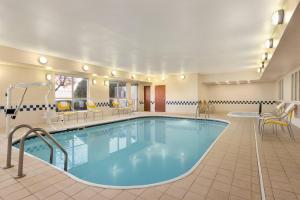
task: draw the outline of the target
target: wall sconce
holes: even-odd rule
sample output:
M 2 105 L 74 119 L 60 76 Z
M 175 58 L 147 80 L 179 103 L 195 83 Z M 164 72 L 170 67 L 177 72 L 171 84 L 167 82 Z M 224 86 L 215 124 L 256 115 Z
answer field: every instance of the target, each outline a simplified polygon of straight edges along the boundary
M 183 74 L 179 77 L 183 80 L 185 79 L 185 75 Z
M 97 84 L 97 80 L 96 79 L 92 79 L 92 84 L 95 85 Z
M 151 79 L 150 76 L 149 78 L 148 76 L 147 81 L 149 81 L 150 83 Z
M 161 79 L 163 81 L 165 81 L 166 78 L 164 77 L 166 76 L 162 76 Z
M 88 71 L 89 70 L 89 66 L 87 65 L 83 65 L 82 67 L 83 71 Z
M 283 24 L 284 20 L 284 10 L 282 9 L 275 11 L 272 16 L 272 24 L 274 25 Z
M 107 80 L 104 81 L 104 86 L 108 86 L 109 85 L 109 81 Z
M 111 76 L 114 76 L 118 73 L 114 70 L 112 71 L 111 72 Z
M 137 76 L 133 74 L 131 77 L 132 80 L 133 78 L 133 81 L 136 77 Z
M 47 58 L 44 56 L 40 56 L 38 59 L 39 63 L 44 65 L 45 64 L 49 63 L 48 62 Z
M 273 48 L 273 43 L 274 45 L 273 40 L 274 42 L 273 38 L 271 38 L 265 41 L 265 48 L 269 49 L 267 48 Z
M 46 73 L 45 78 L 47 81 L 51 81 L 52 79 L 52 75 L 51 74 L 47 74 Z

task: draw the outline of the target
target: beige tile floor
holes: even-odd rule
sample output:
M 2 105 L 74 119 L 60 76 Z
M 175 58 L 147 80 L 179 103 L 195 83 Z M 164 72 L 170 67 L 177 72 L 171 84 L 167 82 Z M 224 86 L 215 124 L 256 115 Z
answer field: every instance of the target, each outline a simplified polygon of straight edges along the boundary
M 200 200 L 204 199 L 219 200 L 227 199 L 234 200 L 260 199 L 260 187 L 257 162 L 253 120 L 230 118 L 231 125 L 221 137 L 203 161 L 191 174 L 184 178 L 175 182 L 163 185 L 141 189 L 120 190 L 114 189 L 106 189 L 87 185 L 74 180 L 63 173 L 31 157 L 25 157 L 24 170 L 26 177 L 19 179 L 15 179 L 16 173 L 16 167 L 5 170 L 0 168 L 0 199 L 22 199 L 30 200 L 41 199 L 64 200 L 64 199 L 105 200 L 111 199 L 118 200 L 154 200 L 158 199 L 163 200 L 179 199 L 190 200 Z M 267 130 L 266 135 L 262 142 L 258 137 L 263 176 L 267 199 L 280 199 L 284 200 L 293 199 L 300 199 L 300 134 L 299 130 L 295 128 L 296 142 L 289 141 L 286 133 L 280 132 L 279 136 L 274 136 L 270 130 Z M 6 141 L 5 135 L 1 133 L 0 138 L 0 165 L 2 168 L 5 164 Z M 13 163 L 16 164 L 18 154 L 15 149 L 13 152 Z M 216 117 L 227 119 L 226 117 L 220 115 Z M 64 127 L 70 126 L 71 122 Z

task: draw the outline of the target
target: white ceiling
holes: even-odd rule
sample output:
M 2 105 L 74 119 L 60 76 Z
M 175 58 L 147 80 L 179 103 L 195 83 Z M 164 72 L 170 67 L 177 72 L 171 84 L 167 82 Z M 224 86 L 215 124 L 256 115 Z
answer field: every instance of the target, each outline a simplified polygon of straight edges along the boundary
M 153 74 L 190 72 L 209 73 L 237 71 L 255 67 L 262 51 L 263 43 L 272 29 L 270 20 L 272 13 L 282 0 L 120 0 L 0 0 L 0 44 L 56 56 L 75 59 L 105 66 L 121 68 L 126 70 Z

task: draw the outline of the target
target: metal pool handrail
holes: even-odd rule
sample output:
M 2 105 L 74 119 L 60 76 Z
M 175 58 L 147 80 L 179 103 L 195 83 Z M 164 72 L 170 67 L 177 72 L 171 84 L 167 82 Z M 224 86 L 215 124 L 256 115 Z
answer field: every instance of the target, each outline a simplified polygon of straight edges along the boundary
M 50 133 L 49 133 L 45 130 L 41 128 L 34 128 L 30 130 L 23 135 L 22 136 L 20 140 L 19 152 L 19 156 L 18 173 L 18 177 L 22 177 L 26 175 L 24 174 L 23 173 L 24 152 L 24 147 L 26 138 L 29 134 L 37 132 L 41 132 L 41 135 L 45 135 L 61 150 L 64 154 L 64 171 L 67 171 L 68 165 L 68 154 L 64 148 L 58 143 L 54 137 L 52 137 Z
M 24 124 L 22 124 L 17 126 L 9 132 L 8 136 L 7 147 L 7 153 L 6 166 L 3 168 L 6 169 L 13 167 L 13 165 L 11 163 L 12 145 L 13 134 L 18 130 L 22 128 L 27 128 L 31 130 L 33 129 L 30 125 Z M 50 151 L 50 162 L 52 165 L 53 161 L 53 151 L 54 151 L 52 146 L 42 135 L 37 132 L 34 132 L 36 136 L 37 136 L 49 147 Z

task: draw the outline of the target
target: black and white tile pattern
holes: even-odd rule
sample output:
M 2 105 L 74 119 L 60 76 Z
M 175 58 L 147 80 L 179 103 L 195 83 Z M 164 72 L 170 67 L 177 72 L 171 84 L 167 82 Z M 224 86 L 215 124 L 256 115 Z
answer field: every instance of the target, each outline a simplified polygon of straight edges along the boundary
M 268 101 L 252 100 L 209 100 L 209 103 L 212 104 L 249 104 L 247 105 L 255 104 L 263 104 L 272 105 L 277 103 L 277 101 L 272 100 Z

